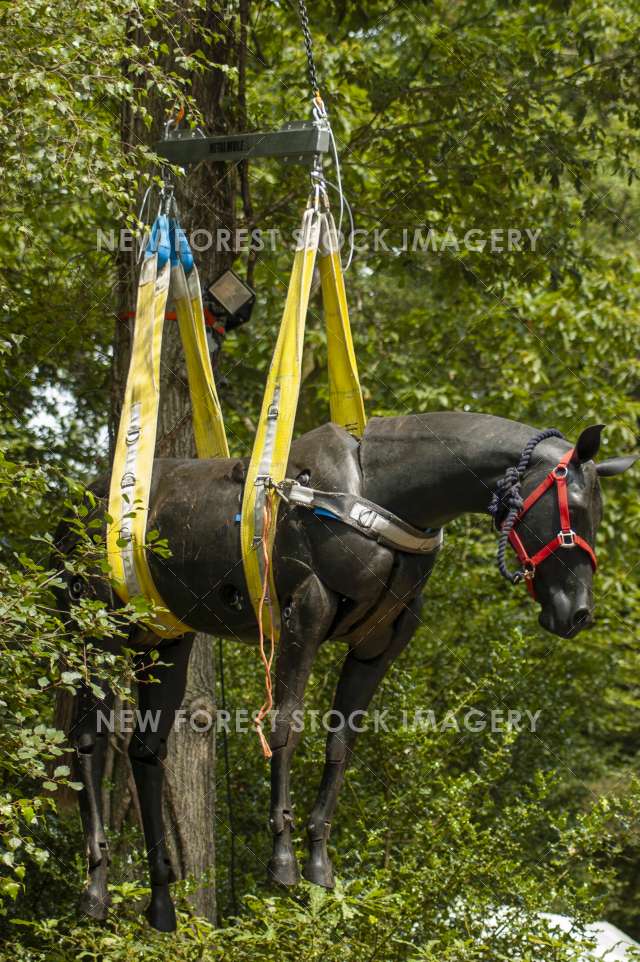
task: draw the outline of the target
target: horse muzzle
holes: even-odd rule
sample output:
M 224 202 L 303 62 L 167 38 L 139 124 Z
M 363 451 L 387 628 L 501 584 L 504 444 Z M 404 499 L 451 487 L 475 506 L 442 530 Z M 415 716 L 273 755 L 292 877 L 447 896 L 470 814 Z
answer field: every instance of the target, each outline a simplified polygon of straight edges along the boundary
M 579 632 L 591 626 L 593 622 L 593 606 L 586 597 L 576 600 L 570 599 L 563 593 L 544 605 L 539 617 L 539 623 L 547 631 L 567 639 L 575 637 Z

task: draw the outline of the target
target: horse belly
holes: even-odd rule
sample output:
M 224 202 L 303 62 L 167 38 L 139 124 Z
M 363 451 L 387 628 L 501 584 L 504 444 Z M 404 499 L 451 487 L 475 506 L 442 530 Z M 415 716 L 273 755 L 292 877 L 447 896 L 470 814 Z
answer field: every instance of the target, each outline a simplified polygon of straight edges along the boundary
M 166 539 L 171 557 L 163 558 L 153 551 L 148 556 L 154 582 L 167 607 L 194 630 L 253 642 L 257 627 L 252 608 L 248 601 L 241 556 L 239 515 L 242 495 L 242 471 L 234 472 L 234 462 L 225 460 L 174 461 L 166 460 L 155 462 L 147 530 L 158 529 L 161 539 Z

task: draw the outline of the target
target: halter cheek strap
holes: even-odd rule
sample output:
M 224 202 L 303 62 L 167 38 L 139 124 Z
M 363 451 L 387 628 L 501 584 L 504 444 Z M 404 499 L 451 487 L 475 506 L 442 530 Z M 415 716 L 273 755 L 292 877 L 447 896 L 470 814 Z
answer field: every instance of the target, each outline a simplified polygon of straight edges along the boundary
M 509 533 L 508 539 L 522 565 L 522 574 L 532 598 L 536 597 L 534 582 L 536 571 L 540 564 L 560 549 L 578 547 L 588 555 L 594 572 L 597 567 L 597 560 L 591 545 L 572 529 L 567 484 L 568 466 L 574 453 L 573 448 L 564 455 L 560 461 L 546 477 L 529 495 L 524 501 L 515 519 L 514 525 Z M 538 500 L 555 485 L 558 502 L 561 528 L 557 535 L 532 556 L 529 555 L 521 539 L 515 530 L 515 526 Z

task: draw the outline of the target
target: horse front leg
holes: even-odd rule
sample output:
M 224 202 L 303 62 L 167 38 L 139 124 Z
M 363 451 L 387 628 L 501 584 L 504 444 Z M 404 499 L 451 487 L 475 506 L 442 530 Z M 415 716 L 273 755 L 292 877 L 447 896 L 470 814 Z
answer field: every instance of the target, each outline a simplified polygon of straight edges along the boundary
M 106 684 L 95 677 L 92 681 L 100 686 L 105 698 L 100 699 L 89 685 L 82 684 L 77 693 L 75 704 L 74 720 L 70 733 L 70 739 L 75 748 L 74 764 L 75 776 L 82 786 L 78 799 L 86 847 L 88 866 L 87 882 L 80 898 L 79 909 L 95 920 L 102 921 L 106 919 L 110 902 L 107 885 L 109 861 L 108 846 L 103 824 L 102 801 L 102 782 L 108 744 L 109 721 L 103 722 L 103 714 L 107 715 L 113 707 L 113 694 Z
M 159 931 L 174 931 L 176 927 L 175 910 L 168 885 L 175 880 L 171 866 L 165 838 L 162 809 L 162 797 L 168 738 L 184 696 L 189 658 L 193 643 L 194 635 L 186 635 L 162 646 L 159 650 L 161 664 L 145 667 L 139 674 L 138 696 L 139 708 L 138 720 L 129 745 L 129 753 L 140 805 L 151 886 L 151 900 L 145 914 L 150 924 Z
M 293 712 L 301 712 L 304 704 L 304 695 L 310 672 L 319 647 L 327 635 L 336 612 L 336 600 L 315 575 L 309 575 L 296 589 L 283 607 L 284 616 L 276 664 L 275 707 L 275 721 L 270 741 L 272 752 L 270 826 L 273 837 L 273 850 L 268 866 L 268 875 L 271 880 L 287 887 L 299 882 L 299 874 L 292 842 L 293 815 L 290 793 L 290 773 L 293 756 L 301 735 L 302 725 L 297 723 Z
M 333 872 L 327 848 L 331 824 L 340 791 L 360 726 L 356 721 L 354 712 L 365 712 L 389 666 L 407 645 L 419 624 L 418 615 L 421 605 L 421 598 L 413 601 L 396 620 L 389 644 L 380 655 L 367 661 L 358 660 L 356 650 L 351 650 L 345 660 L 336 690 L 333 707 L 337 717 L 327 738 L 325 763 L 318 795 L 308 823 L 309 856 L 302 874 L 308 881 L 326 888 L 334 888 Z

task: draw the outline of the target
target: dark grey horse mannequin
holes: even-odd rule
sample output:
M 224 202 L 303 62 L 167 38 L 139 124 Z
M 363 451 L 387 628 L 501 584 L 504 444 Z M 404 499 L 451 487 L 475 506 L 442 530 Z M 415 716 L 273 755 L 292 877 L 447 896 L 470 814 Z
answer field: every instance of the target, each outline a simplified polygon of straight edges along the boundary
M 334 882 L 326 844 L 338 796 L 357 733 L 347 720 L 366 708 L 390 665 L 406 646 L 420 623 L 421 594 L 437 557 L 393 551 L 339 522 L 284 503 L 280 509 L 274 554 L 274 570 L 283 619 L 275 673 L 275 726 L 271 738 L 271 827 L 274 845 L 268 873 L 278 884 L 293 885 L 299 878 L 292 842 L 293 819 L 289 783 L 291 762 L 300 736 L 292 714 L 302 708 L 305 690 L 319 646 L 331 638 L 349 645 L 332 705 L 345 724 L 328 734 L 324 770 L 308 826 L 310 853 L 302 874 L 312 882 L 330 888 Z M 484 513 L 504 471 L 516 464 L 534 428 L 492 416 L 449 412 L 371 420 L 360 443 L 330 423 L 298 439 L 293 445 L 288 476 L 324 491 L 347 491 L 373 501 L 419 529 L 440 528 L 464 513 Z M 258 631 L 243 579 L 238 517 L 246 461 L 159 460 L 155 464 L 149 523 L 170 543 L 171 558 L 149 557 L 157 589 L 173 612 L 197 631 L 255 643 Z M 163 832 L 161 802 L 166 741 L 184 693 L 191 635 L 163 645 L 162 666 L 152 668 L 160 684 L 139 685 L 141 718 L 147 709 L 162 711 L 159 729 L 135 732 L 129 750 L 141 807 L 152 889 L 148 918 L 157 929 L 173 930 L 176 918 L 168 888 L 172 879 Z M 80 691 L 73 735 L 83 789 L 80 802 L 89 859 L 89 880 L 83 896 L 83 909 L 97 919 L 106 917 L 108 859 L 99 797 L 107 737 L 97 731 L 97 711 L 105 707 L 86 689 Z M 590 623 L 593 611 L 591 562 L 583 552 L 576 550 L 554 553 L 536 572 L 535 584 L 542 627 L 569 638 Z M 572 525 L 593 546 L 601 512 L 598 477 L 621 473 L 636 459 L 619 457 L 595 466 L 601 428 L 584 430 L 577 443 L 568 478 Z M 558 506 L 548 493 L 530 510 L 519 534 L 531 553 L 558 532 Z M 538 444 L 522 485 L 524 493 L 534 488 L 571 446 L 555 437 Z M 159 643 L 148 637 L 129 640 L 129 647 Z M 82 586 L 72 582 L 66 604 L 79 596 Z M 60 546 L 70 549 L 62 531 Z

